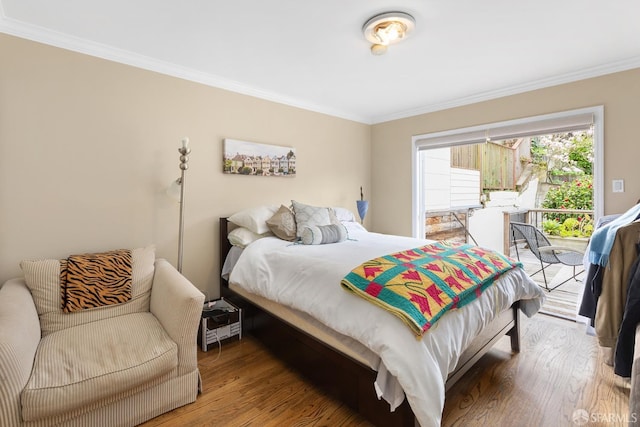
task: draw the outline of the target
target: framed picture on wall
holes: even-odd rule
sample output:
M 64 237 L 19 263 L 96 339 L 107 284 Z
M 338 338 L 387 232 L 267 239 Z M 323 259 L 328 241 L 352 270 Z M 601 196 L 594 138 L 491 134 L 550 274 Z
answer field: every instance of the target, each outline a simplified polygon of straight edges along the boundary
M 229 174 L 263 176 L 275 176 L 294 177 L 296 174 L 296 156 L 294 148 L 239 140 L 226 138 L 223 142 L 224 149 L 223 160 L 223 172 Z

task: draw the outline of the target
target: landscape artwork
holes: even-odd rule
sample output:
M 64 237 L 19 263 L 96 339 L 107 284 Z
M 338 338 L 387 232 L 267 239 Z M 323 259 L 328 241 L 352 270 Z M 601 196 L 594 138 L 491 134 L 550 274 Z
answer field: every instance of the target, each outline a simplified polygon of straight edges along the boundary
M 262 176 L 275 176 L 294 177 L 296 174 L 296 157 L 294 148 L 225 138 L 224 141 L 223 172 L 230 174 Z

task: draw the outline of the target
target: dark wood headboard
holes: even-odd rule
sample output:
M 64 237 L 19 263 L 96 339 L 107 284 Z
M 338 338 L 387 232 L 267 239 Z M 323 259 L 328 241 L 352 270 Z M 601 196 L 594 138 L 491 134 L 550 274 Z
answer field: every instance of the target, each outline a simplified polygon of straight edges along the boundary
M 219 263 L 220 272 L 221 273 L 226 257 L 232 246 L 227 237 L 229 229 L 229 222 L 227 217 L 219 217 L 219 257 L 220 265 Z M 221 287 L 228 288 L 228 284 L 227 280 L 223 279 L 220 274 L 220 279 Z

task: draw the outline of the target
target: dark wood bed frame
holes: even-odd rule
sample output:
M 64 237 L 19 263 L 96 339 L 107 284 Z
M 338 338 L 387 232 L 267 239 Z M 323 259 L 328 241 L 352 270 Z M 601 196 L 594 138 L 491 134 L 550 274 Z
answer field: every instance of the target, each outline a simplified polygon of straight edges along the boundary
M 382 426 L 415 426 L 415 417 L 406 399 L 394 412 L 390 412 L 388 403 L 377 398 L 373 385 L 377 372 L 327 345 L 296 327 L 274 316 L 230 289 L 226 281 L 221 278 L 221 295 L 243 309 L 243 320 L 244 332 L 250 333 L 274 354 L 326 392 L 343 402 L 375 425 Z M 449 375 L 446 385 L 447 390 L 470 369 L 477 360 L 489 350 L 501 338 L 506 335 L 510 335 L 512 351 L 519 352 L 519 303 L 515 302 L 511 309 L 504 312 L 489 325 L 471 344 L 462 355 L 454 371 Z M 227 218 L 220 218 L 220 269 L 231 247 L 227 237 L 229 229 Z

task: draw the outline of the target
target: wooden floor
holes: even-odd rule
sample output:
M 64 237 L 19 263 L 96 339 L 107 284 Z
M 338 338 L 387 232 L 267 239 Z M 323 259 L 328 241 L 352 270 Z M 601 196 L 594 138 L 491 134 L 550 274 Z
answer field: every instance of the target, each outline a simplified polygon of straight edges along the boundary
M 623 426 L 627 423 L 629 387 L 603 363 L 594 338 L 586 335 L 582 326 L 573 322 L 537 314 L 532 320 L 523 315 L 522 348 L 520 354 L 511 354 L 508 339 L 504 338 L 461 380 L 447 392 L 442 426 L 448 426 Z M 370 425 L 343 405 L 328 397 L 275 359 L 252 338 L 246 336 L 240 341 L 223 345 L 219 359 L 217 348 L 204 352 L 199 351 L 199 365 L 204 385 L 203 392 L 194 403 L 175 410 L 145 423 L 144 427 L 159 426 L 367 426 Z M 588 416 L 589 423 L 575 423 L 572 418 L 578 415 Z
M 544 276 L 546 276 L 549 288 L 555 288 L 552 292 L 545 292 L 547 297 L 541 311 L 547 314 L 576 321 L 577 307 L 581 300 L 583 284 L 582 281 L 586 274 L 584 272 L 578 275 L 578 281 L 569 278 L 573 275 L 573 268 L 569 266 L 565 266 L 561 264 L 550 264 L 545 266 L 545 275 L 541 272 L 536 272 L 540 270 L 540 262 L 530 250 L 523 245 L 518 244 L 518 248 L 519 259 L 523 264 L 524 269 L 534 281 L 544 288 L 545 284 Z M 510 256 L 516 260 L 516 254 L 515 247 L 512 245 Z M 567 279 L 570 279 L 563 284 L 558 287 L 555 287 L 563 282 Z M 583 270 L 580 267 L 577 271 Z

